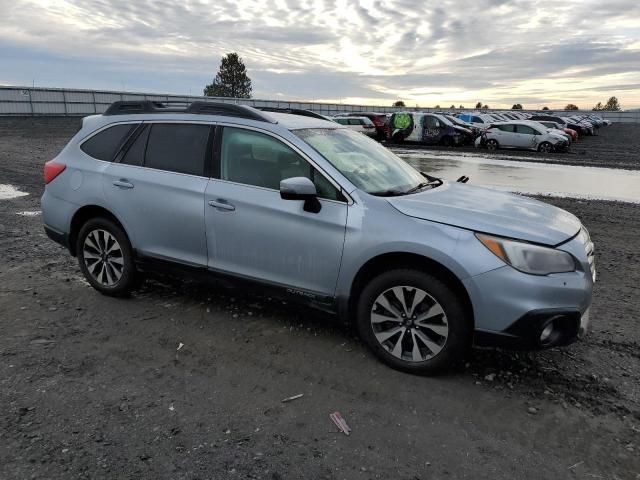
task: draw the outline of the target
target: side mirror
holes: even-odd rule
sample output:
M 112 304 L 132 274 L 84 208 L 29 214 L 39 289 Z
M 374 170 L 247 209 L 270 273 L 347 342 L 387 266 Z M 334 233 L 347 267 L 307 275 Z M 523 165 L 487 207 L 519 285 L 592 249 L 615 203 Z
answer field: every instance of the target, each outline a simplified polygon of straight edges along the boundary
M 316 187 L 311 180 L 305 177 L 295 177 L 291 178 L 285 179 L 280 182 L 280 195 L 283 200 L 304 200 L 304 210 L 313 213 L 318 213 L 321 209 L 321 205 L 317 197 Z

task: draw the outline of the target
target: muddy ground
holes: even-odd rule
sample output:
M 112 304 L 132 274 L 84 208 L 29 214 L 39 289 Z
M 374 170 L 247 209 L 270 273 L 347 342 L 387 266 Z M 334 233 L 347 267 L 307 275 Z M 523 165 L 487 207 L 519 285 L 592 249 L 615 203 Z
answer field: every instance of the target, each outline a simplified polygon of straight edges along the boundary
M 562 199 L 546 199 L 578 215 L 590 230 L 596 246 L 599 271 L 592 310 L 593 333 L 583 342 L 562 349 L 533 353 L 514 353 L 490 349 L 474 350 L 467 364 L 439 378 L 421 378 L 393 371 L 372 358 L 351 331 L 321 313 L 239 291 L 166 279 L 152 279 L 131 299 L 112 299 L 96 293 L 82 278 L 74 259 L 43 234 L 40 217 L 17 214 L 38 211 L 42 163 L 53 157 L 78 127 L 66 121 L 0 121 L 0 184 L 11 183 L 30 195 L 0 202 L 0 479 L 130 478 L 213 479 L 352 479 L 640 479 L 640 328 L 638 324 L 640 272 L 640 205 Z M 337 432 L 327 415 L 338 409 L 354 431 L 349 437 Z M 298 393 L 305 396 L 286 404 L 281 400 Z

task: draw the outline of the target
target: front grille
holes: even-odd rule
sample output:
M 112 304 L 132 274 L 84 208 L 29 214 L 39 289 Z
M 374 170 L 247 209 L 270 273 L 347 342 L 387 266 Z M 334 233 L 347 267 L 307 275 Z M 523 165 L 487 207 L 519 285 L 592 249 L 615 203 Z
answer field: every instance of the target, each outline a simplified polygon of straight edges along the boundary
M 596 282 L 596 271 L 594 251 L 594 245 L 590 238 L 589 231 L 583 226 L 579 234 L 579 237 L 582 242 L 586 252 L 589 265 L 592 276 L 593 281 Z

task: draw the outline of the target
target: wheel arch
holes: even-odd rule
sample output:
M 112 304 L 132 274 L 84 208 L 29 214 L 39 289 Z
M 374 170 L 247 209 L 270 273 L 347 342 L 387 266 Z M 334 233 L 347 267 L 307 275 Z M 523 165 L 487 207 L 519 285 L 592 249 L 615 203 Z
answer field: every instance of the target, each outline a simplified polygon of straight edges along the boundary
M 106 218 L 112 221 L 122 229 L 129 238 L 130 238 L 121 221 L 111 212 L 107 209 L 98 205 L 86 205 L 77 210 L 74 214 L 71 221 L 69 233 L 69 249 L 73 257 L 77 255 L 76 247 L 77 237 L 83 225 L 90 219 L 98 217 Z
M 343 305 L 340 312 L 341 317 L 348 321 L 354 318 L 358 298 L 368 280 L 386 271 L 401 268 L 407 268 L 431 273 L 449 287 L 462 299 L 467 317 L 471 324 L 472 329 L 475 324 L 474 312 L 470 296 L 461 280 L 448 268 L 442 264 L 428 257 L 419 254 L 406 252 L 390 252 L 375 256 L 362 265 L 354 277 L 351 286 L 348 299 Z

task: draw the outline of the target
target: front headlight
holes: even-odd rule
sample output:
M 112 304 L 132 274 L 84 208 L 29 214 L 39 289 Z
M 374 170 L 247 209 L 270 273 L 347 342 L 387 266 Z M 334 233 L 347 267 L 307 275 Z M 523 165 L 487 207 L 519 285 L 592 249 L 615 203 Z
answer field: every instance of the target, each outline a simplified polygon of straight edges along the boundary
M 576 265 L 574 259 L 569 253 L 555 249 L 483 234 L 475 233 L 478 240 L 488 249 L 499 258 L 514 268 L 525 273 L 537 275 L 544 275 L 555 273 L 571 272 L 576 270 Z

